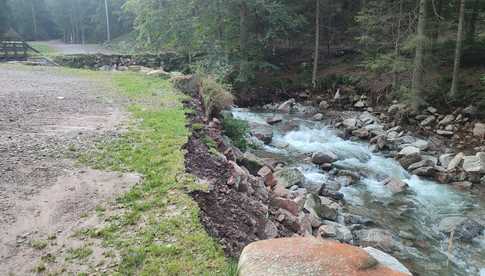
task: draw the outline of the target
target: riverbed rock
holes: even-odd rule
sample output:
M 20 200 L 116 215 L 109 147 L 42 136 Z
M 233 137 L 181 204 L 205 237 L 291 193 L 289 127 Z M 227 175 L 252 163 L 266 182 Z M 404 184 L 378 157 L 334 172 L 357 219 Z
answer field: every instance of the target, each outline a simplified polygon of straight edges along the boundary
M 342 242 L 349 243 L 351 243 L 353 239 L 353 236 L 349 228 L 344 225 L 337 223 L 332 221 L 324 220 L 322 225 L 320 226 L 318 230 L 318 234 L 323 238 L 332 238 Z
M 264 161 L 252 153 L 246 151 L 243 155 L 238 161 L 241 165 L 248 169 L 251 174 L 254 175 L 258 175 L 258 173 L 265 165 Z
M 389 178 L 383 181 L 383 185 L 388 189 L 394 194 L 403 192 L 409 189 L 409 185 L 403 181 L 399 179 L 395 178 Z
M 422 126 L 427 126 L 433 123 L 434 121 L 435 123 L 436 117 L 433 115 L 427 117 L 425 117 L 427 118 L 423 120 L 420 124 Z
M 453 131 L 445 130 L 436 130 L 436 133 L 441 136 L 447 137 L 451 137 L 455 134 L 454 133 Z
M 345 129 L 350 130 L 354 130 L 360 127 L 361 126 L 359 122 L 356 118 L 348 118 L 350 119 L 345 119 L 342 123 Z
M 447 168 L 454 156 L 453 154 L 444 154 L 439 156 L 439 165 L 445 168 Z
M 315 164 L 319 165 L 327 163 L 332 163 L 338 160 L 338 158 L 333 152 L 329 151 L 319 151 L 321 152 L 317 152 L 312 155 L 312 162 Z
M 413 164 L 422 160 L 422 156 L 418 154 L 412 154 L 404 156 L 403 156 L 398 159 L 398 160 L 401 165 L 402 166 L 407 169 L 409 166 Z
M 274 125 L 283 121 L 283 117 L 280 115 L 276 115 L 270 118 L 266 119 L 266 122 L 271 125 Z
M 436 170 L 435 168 L 431 166 L 426 166 L 428 167 L 420 167 L 416 169 L 415 169 L 411 172 L 415 175 L 423 177 L 433 177 Z
M 227 182 L 227 185 L 232 186 L 238 191 L 247 191 L 248 184 L 249 174 L 246 170 L 241 167 L 236 163 L 232 161 L 228 161 L 228 163 L 231 169 L 230 172 L 230 176 Z
M 419 148 L 412 146 L 408 146 L 404 148 L 398 153 L 398 156 L 406 156 L 410 155 L 419 154 L 421 153 L 421 150 Z
M 463 169 L 468 173 L 485 173 L 485 152 L 480 152 L 473 156 L 465 156 L 463 159 Z
M 403 167 L 407 169 L 409 166 L 422 160 L 422 156 L 420 154 L 420 149 L 412 146 L 408 146 L 404 148 L 397 154 L 398 160 Z
M 458 168 L 461 164 L 465 156 L 464 153 L 458 153 L 449 163 L 447 167 L 448 172 L 449 171 L 452 171 Z
M 252 243 L 244 248 L 239 260 L 238 271 L 238 276 L 262 276 L 275 275 L 298 276 L 325 275 L 340 276 L 403 276 L 408 274 L 386 266 L 378 261 L 363 249 L 353 246 L 329 240 L 323 240 L 312 237 L 297 237 L 293 238 L 287 238 L 259 241 Z
M 367 252 L 374 258 L 382 265 L 390 268 L 394 270 L 394 271 L 398 271 L 410 276 L 412 276 L 412 273 L 401 263 L 395 258 L 392 256 L 382 251 L 372 247 L 367 247 L 363 249 Z
M 272 169 L 267 166 L 263 166 L 257 173 L 257 175 L 263 178 L 264 182 L 267 187 L 273 187 L 277 184 L 277 180 L 275 178 L 273 174 Z
M 323 203 L 319 195 L 309 194 L 306 199 L 304 206 L 305 210 L 314 215 L 323 219 L 336 220 L 338 213 L 338 204 L 334 203 L 334 202 L 327 199 Z
M 278 184 L 274 186 L 272 190 L 272 194 L 276 197 L 284 198 L 288 198 L 290 193 L 288 189 L 285 188 L 281 185 Z
M 483 123 L 477 123 L 474 125 L 473 134 L 474 136 L 482 138 L 485 138 L 485 124 Z
M 438 230 L 446 234 L 449 234 L 454 231 L 454 237 L 459 240 L 470 241 L 474 238 L 480 235 L 483 230 L 484 230 L 484 226 L 479 224 L 478 222 L 472 219 L 465 217 L 462 216 L 458 217 L 448 217 L 441 220 L 438 227 Z
M 276 182 L 286 188 L 288 188 L 295 185 L 301 185 L 305 180 L 305 178 L 302 172 L 296 168 L 283 168 L 273 174 L 276 180 Z
M 292 98 L 288 100 L 279 105 L 277 109 L 278 111 L 288 113 L 292 112 L 293 106 L 294 106 L 296 102 L 295 99 Z
M 416 163 L 412 164 L 408 167 L 408 170 L 411 171 L 424 167 L 434 167 L 436 165 L 434 161 L 429 159 L 424 159 Z
M 320 102 L 319 105 L 319 110 L 322 112 L 328 111 L 327 110 L 330 106 L 327 101 L 324 101 L 324 100 Z
M 478 112 L 478 108 L 476 106 L 472 105 L 471 105 L 467 107 L 462 110 L 462 114 L 469 117 L 474 117 L 476 116 Z
M 271 143 L 273 135 L 273 129 L 270 125 L 252 122 L 250 122 L 249 125 L 251 134 L 260 140 L 267 144 Z
M 313 120 L 318 121 L 322 121 L 324 119 L 324 115 L 322 113 L 319 113 L 315 114 L 312 118 Z
M 361 139 L 365 139 L 369 138 L 370 134 L 368 130 L 365 128 L 362 128 L 352 131 L 352 135 Z
M 391 115 L 394 115 L 402 111 L 406 108 L 406 105 L 404 104 L 395 104 L 391 105 L 388 109 L 388 113 Z
M 436 114 L 438 111 L 435 107 L 430 106 L 426 109 L 429 113 L 433 114 Z
M 298 217 L 294 215 L 288 211 L 280 208 L 277 212 L 277 221 L 278 221 L 287 227 L 295 233 L 300 232 L 301 228 L 301 226 L 299 222 Z
M 336 192 L 340 190 L 342 186 L 338 181 L 331 180 L 327 180 L 324 185 L 325 189 L 332 192 Z
M 386 230 L 377 228 L 371 229 L 366 229 L 355 231 L 354 234 L 356 236 L 359 245 L 365 247 L 370 246 L 382 250 L 386 252 L 391 252 L 397 248 L 397 243 L 394 239 L 391 232 Z
M 278 209 L 279 208 L 289 211 L 292 215 L 297 216 L 298 216 L 299 212 L 299 208 L 296 202 L 292 200 L 287 198 L 277 197 L 272 197 L 270 200 L 270 205 Z
M 451 114 L 448 114 L 450 115 L 446 115 L 441 121 L 440 119 L 439 125 L 448 125 L 455 121 L 455 116 Z
M 371 139 L 370 142 L 371 144 L 375 144 L 379 150 L 382 150 L 386 148 L 389 148 L 389 142 L 386 135 L 380 135 Z
M 363 108 L 367 107 L 367 102 L 364 100 L 361 100 L 357 101 L 354 105 L 355 108 Z
M 306 179 L 301 186 L 306 189 L 307 189 L 308 192 L 315 194 L 319 194 L 324 184 L 323 182 L 317 182 Z

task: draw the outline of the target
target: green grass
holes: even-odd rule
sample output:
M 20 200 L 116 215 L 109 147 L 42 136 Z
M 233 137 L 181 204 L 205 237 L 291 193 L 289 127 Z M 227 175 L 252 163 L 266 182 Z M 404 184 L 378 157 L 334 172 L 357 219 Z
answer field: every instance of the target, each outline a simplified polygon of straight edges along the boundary
M 103 244 L 120 252 L 121 261 L 116 270 L 118 275 L 235 275 L 234 264 L 226 260 L 220 247 L 206 232 L 199 220 L 199 207 L 187 193 L 196 188 L 195 180 L 184 172 L 184 153 L 181 149 L 188 139 L 189 133 L 186 127 L 185 110 L 181 103 L 183 96 L 173 89 L 169 81 L 130 73 L 112 74 L 113 81 L 123 95 L 131 99 L 132 104 L 129 108 L 133 116 L 133 121 L 127 133 L 114 142 L 98 145 L 96 150 L 82 156 L 81 161 L 96 168 L 117 170 L 122 172 L 135 171 L 144 175 L 144 182 L 118 199 L 125 212 L 119 215 L 108 218 L 109 225 L 101 229 L 85 231 L 86 235 L 99 237 L 103 240 Z
M 72 248 L 67 250 L 67 255 L 66 260 L 83 260 L 87 258 L 92 255 L 93 251 L 90 247 L 86 246 L 81 246 L 83 247 L 76 248 Z
M 31 241 L 31 244 L 32 248 L 39 250 L 41 250 L 47 247 L 48 243 L 48 241 L 46 240 L 35 240 Z
M 56 49 L 55 49 L 49 46 L 47 43 L 39 41 L 33 41 L 27 43 L 33 48 L 40 52 L 44 55 L 49 56 L 53 56 L 59 53 L 58 52 Z M 33 52 L 30 54 L 36 55 L 38 54 Z

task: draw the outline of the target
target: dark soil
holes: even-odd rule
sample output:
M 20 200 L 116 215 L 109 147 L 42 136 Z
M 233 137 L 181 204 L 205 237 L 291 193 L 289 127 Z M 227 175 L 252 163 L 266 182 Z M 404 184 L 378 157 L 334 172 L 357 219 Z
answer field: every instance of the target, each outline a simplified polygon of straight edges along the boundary
M 205 124 L 205 129 L 193 130 L 193 133 L 185 147 L 186 152 L 185 159 L 185 165 L 188 172 L 209 183 L 209 192 L 199 191 L 192 192 L 191 195 L 198 204 L 201 210 L 201 221 L 209 234 L 217 239 L 222 246 L 227 256 L 238 257 L 245 246 L 254 241 L 267 238 L 263 228 L 270 219 L 278 229 L 279 236 L 289 236 L 293 233 L 271 217 L 276 217 L 270 213 L 270 217 L 268 220 L 268 202 L 247 193 L 237 191 L 227 183 L 231 174 L 229 165 L 226 160 L 221 160 L 211 154 L 208 147 L 203 141 L 203 137 L 208 136 L 217 143 L 220 152 L 224 152 L 226 148 L 222 142 L 222 129 L 218 127 L 209 127 L 204 116 L 201 98 L 196 89 L 188 92 L 185 88 L 185 93 L 190 94 L 191 99 L 183 104 L 195 112 L 187 114 L 190 126 Z

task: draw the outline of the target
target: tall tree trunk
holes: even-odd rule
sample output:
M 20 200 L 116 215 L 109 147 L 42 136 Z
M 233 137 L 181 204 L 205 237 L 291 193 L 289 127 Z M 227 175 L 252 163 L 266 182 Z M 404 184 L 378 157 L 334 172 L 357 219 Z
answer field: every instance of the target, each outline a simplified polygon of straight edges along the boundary
M 224 34 L 224 14 L 222 9 L 221 0 L 217 0 L 216 2 L 217 16 L 217 37 L 220 43 L 222 42 Z
M 460 0 L 459 22 L 458 26 L 457 37 L 455 52 L 454 66 L 452 84 L 450 94 L 450 96 L 454 97 L 457 95 L 458 89 L 459 75 L 459 71 L 461 60 L 463 41 L 463 37 L 465 6 L 465 0 Z
M 248 78 L 249 63 L 248 50 L 248 46 L 249 32 L 247 23 L 248 11 L 247 3 L 243 0 L 241 0 L 240 3 L 240 61 L 239 80 L 243 85 L 243 89 L 244 91 L 247 84 Z
M 441 22 L 444 18 L 441 16 L 443 9 L 443 0 L 432 0 L 429 4 L 431 7 L 428 9 L 435 15 L 431 17 L 433 18 L 432 23 L 429 23 L 432 25 L 429 31 L 430 35 L 429 34 L 430 40 L 430 48 L 435 49 L 438 43 L 439 38 L 441 31 L 442 26 Z
M 465 40 L 467 44 L 472 44 L 475 42 L 476 32 L 476 24 L 478 19 L 480 7 L 480 0 L 475 0 L 473 5 L 472 12 L 469 22 L 467 27 L 466 38 Z
M 396 90 L 399 84 L 397 83 L 399 82 L 398 77 L 398 68 L 397 68 L 400 57 L 400 48 L 401 30 L 401 26 L 403 7 L 403 0 L 400 0 L 399 5 L 398 21 L 397 26 L 397 32 L 394 51 L 395 53 L 395 59 L 393 69 L 393 86 L 394 90 Z
M 417 31 L 417 41 L 412 82 L 412 91 L 414 99 L 414 108 L 417 109 L 422 106 L 423 102 L 424 90 L 424 61 L 425 57 L 426 37 L 427 11 L 427 0 L 420 0 L 419 5 L 419 15 Z
M 316 78 L 317 78 L 318 65 L 319 57 L 320 37 L 320 0 L 314 0 L 316 1 L 315 22 L 315 42 L 314 57 L 313 64 L 312 81 L 312 85 L 314 89 L 316 88 L 317 84 Z
M 111 40 L 111 35 L 110 22 L 109 11 L 108 4 L 108 0 L 106 0 L 104 1 L 105 5 L 106 23 L 107 33 L 107 41 L 110 42 Z
M 37 22 L 37 18 L 35 6 L 35 0 L 31 0 L 31 12 L 33 28 L 33 40 L 36 40 L 37 38 L 38 29 Z

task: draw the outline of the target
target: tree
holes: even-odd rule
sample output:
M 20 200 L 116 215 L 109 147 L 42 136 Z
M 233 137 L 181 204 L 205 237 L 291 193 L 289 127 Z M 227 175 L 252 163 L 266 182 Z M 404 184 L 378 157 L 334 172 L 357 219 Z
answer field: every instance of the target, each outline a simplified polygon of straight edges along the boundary
M 465 11 L 465 0 L 460 0 L 459 19 L 457 35 L 455 51 L 455 55 L 454 62 L 452 82 L 450 94 L 453 97 L 457 96 L 459 77 L 459 71 L 461 60 L 463 40 L 464 27 Z
M 6 0 L 0 0 L 0 36 L 8 30 L 9 26 L 9 18 L 8 18 L 10 11 Z
M 476 27 L 480 12 L 481 6 L 481 0 L 474 0 L 472 8 L 472 11 L 468 21 L 466 35 L 466 40 L 465 38 L 466 43 L 470 45 L 474 43 L 475 42 L 476 34 Z
M 413 101 L 414 108 L 417 109 L 422 106 L 423 102 L 424 90 L 424 62 L 425 56 L 426 38 L 427 10 L 427 0 L 420 0 L 419 5 L 418 24 L 417 28 L 416 47 L 414 65 L 414 69 L 412 79 L 412 93 L 414 98 Z
M 316 4 L 315 17 L 315 42 L 314 57 L 313 66 L 312 81 L 312 85 L 314 89 L 316 88 L 317 84 L 316 77 L 317 79 L 318 63 L 319 56 L 320 40 L 320 0 L 315 0 Z
M 108 4 L 108 0 L 105 0 L 104 2 L 105 6 L 106 22 L 107 37 L 107 41 L 109 42 L 111 41 L 111 37 L 110 20 Z

